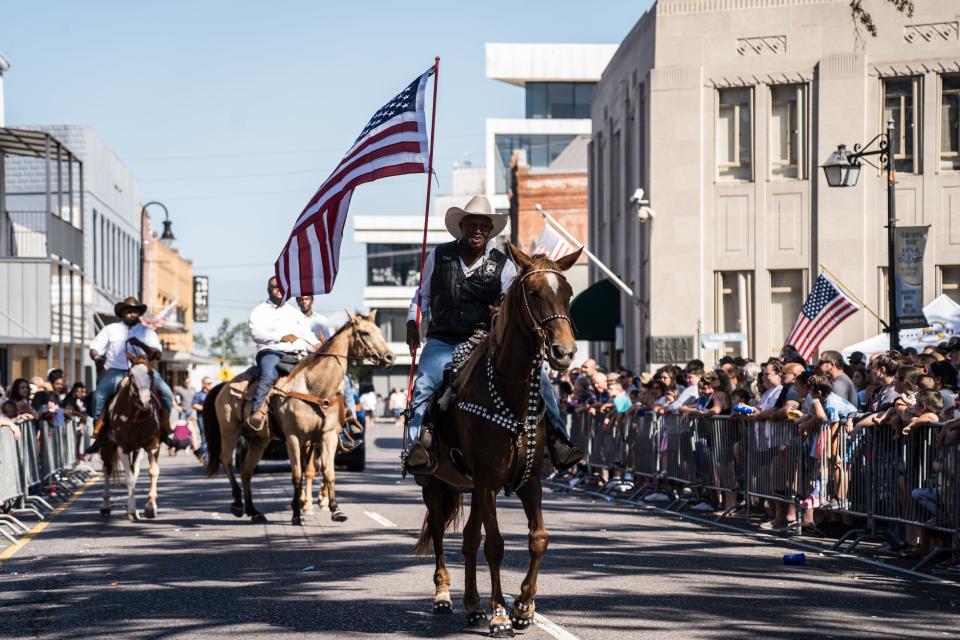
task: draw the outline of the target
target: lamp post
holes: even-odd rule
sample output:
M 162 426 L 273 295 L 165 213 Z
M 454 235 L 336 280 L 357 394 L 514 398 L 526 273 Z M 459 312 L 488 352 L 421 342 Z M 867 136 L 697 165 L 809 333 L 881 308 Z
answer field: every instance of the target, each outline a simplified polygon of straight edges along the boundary
M 888 252 L 887 285 L 889 322 L 884 325 L 890 336 L 890 348 L 900 349 L 900 322 L 897 314 L 896 294 L 895 237 L 896 224 L 895 201 L 895 168 L 890 153 L 890 145 L 895 132 L 894 120 L 887 120 L 886 131 L 878 135 L 865 145 L 856 144 L 852 152 L 846 150 L 846 145 L 839 145 L 822 166 L 829 187 L 850 187 L 856 185 L 860 174 L 863 160 L 872 166 L 886 170 L 887 180 L 887 204 L 888 210 L 887 233 Z M 878 156 L 879 167 L 865 158 L 870 156 Z M 876 142 L 876 148 L 871 148 Z
M 145 272 L 145 247 L 147 240 L 145 233 L 145 223 L 147 215 L 147 206 L 156 205 L 162 208 L 164 213 L 163 230 L 160 240 L 168 244 L 175 240 L 171 227 L 172 223 L 169 217 L 169 212 L 167 208 L 163 203 L 156 201 L 152 201 L 142 205 L 141 211 L 140 230 L 141 242 L 139 256 L 140 267 L 139 280 L 139 293 L 138 297 L 141 304 L 146 304 L 143 298 L 144 294 Z

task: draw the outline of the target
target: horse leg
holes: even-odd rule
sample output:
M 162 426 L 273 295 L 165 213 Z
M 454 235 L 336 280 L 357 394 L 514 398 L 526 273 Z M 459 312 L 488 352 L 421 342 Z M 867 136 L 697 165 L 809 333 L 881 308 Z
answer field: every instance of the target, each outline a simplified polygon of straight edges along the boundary
M 293 512 L 291 523 L 294 525 L 303 525 L 304 522 L 301 510 L 302 486 L 303 477 L 301 463 L 301 453 L 302 447 L 299 436 L 294 435 L 287 435 L 286 444 L 291 470 L 293 489 L 293 496 L 291 504 Z
M 335 430 L 323 432 L 321 451 L 321 470 L 323 477 L 323 484 L 328 502 L 328 507 L 331 512 L 331 519 L 336 522 L 344 522 L 349 518 L 339 508 L 335 492 L 335 457 L 339 443 L 339 439 Z
M 224 420 L 221 423 L 221 432 L 222 446 L 220 458 L 222 466 L 230 483 L 233 500 L 230 506 L 231 513 L 238 518 L 244 515 L 243 495 L 240 484 L 237 480 L 234 468 L 234 455 L 239 437 L 240 427 L 232 422 Z
M 252 477 L 258 464 L 262 458 L 264 452 L 269 444 L 269 438 L 255 441 L 248 441 L 248 447 L 241 471 L 241 478 L 243 490 L 243 513 L 251 518 L 251 522 L 258 523 L 266 522 L 266 517 L 254 507 L 252 495 Z
M 140 518 L 136 508 L 135 488 L 139 475 L 141 458 L 139 449 L 131 453 L 124 455 L 124 461 L 126 473 L 127 489 L 127 516 L 130 521 L 139 521 Z
M 158 445 L 157 450 L 147 450 L 148 462 L 148 472 L 150 476 L 150 487 L 148 495 L 148 500 L 144 512 L 145 517 L 152 519 L 156 518 L 158 510 L 157 503 L 158 493 L 157 489 L 159 473 L 159 457 L 160 449 Z
M 433 579 L 435 586 L 435 595 L 433 599 L 433 614 L 451 614 L 453 610 L 451 597 L 449 592 L 451 581 L 449 573 L 446 568 L 443 550 L 443 539 L 448 518 L 453 514 L 447 512 L 450 507 L 446 493 L 450 490 L 442 481 L 434 480 L 427 484 L 422 490 L 423 499 L 427 507 L 427 512 L 416 551 L 425 553 L 430 542 L 435 556 L 435 570 Z
M 525 485 L 517 490 L 517 495 L 521 500 L 528 523 L 528 548 L 530 556 L 528 571 L 522 583 L 520 595 L 514 602 L 510 618 L 515 629 L 527 629 L 533 621 L 535 609 L 534 598 L 537 591 L 537 578 L 542 560 L 548 546 L 549 536 L 543 522 L 542 505 L 542 489 L 539 477 L 531 477 Z
M 317 446 L 314 444 L 308 447 L 308 452 L 306 460 L 304 464 L 305 486 L 301 500 L 303 504 L 303 509 L 305 516 L 313 513 L 313 502 L 312 495 L 314 480 L 316 473 L 316 467 L 315 462 L 318 457 Z
M 101 516 L 107 517 L 111 514 L 110 493 L 110 485 L 116 462 L 116 449 L 105 445 L 102 450 L 101 458 L 103 463 L 103 472 L 104 484 L 100 512 Z
M 471 510 L 463 531 L 462 552 L 464 556 L 465 572 L 465 585 L 463 602 L 468 626 L 477 627 L 487 624 L 488 618 L 482 607 L 478 591 L 476 574 L 477 556 L 481 540 L 481 529 L 482 521 L 479 508 L 476 507 L 477 500 L 475 491 L 471 503 Z
M 490 637 L 510 637 L 514 636 L 512 625 L 506 609 L 505 601 L 503 597 L 500 576 L 500 568 L 504 555 L 504 541 L 500 532 L 496 514 L 496 491 L 487 489 L 476 489 L 473 495 L 478 502 L 472 508 L 479 508 L 486 536 L 484 544 L 484 551 L 490 571 L 491 585 L 491 597 L 490 604 L 492 615 L 489 625 Z

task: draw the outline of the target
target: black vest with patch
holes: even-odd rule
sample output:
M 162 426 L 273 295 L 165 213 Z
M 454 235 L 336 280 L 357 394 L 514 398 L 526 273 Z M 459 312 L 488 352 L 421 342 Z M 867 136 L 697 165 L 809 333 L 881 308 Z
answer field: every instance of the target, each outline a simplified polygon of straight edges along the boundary
M 461 267 L 457 241 L 436 246 L 434 267 L 430 284 L 430 321 L 427 332 L 427 338 L 435 338 L 451 344 L 464 341 L 478 329 L 489 330 L 491 321 L 489 307 L 497 302 L 501 293 L 501 273 L 507 260 L 504 254 L 493 248 L 482 263 L 469 277 L 465 276 Z

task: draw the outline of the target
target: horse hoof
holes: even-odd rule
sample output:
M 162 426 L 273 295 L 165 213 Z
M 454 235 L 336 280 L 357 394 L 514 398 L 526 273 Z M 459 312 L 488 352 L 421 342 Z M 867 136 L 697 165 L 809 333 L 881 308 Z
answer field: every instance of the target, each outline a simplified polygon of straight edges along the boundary
M 502 622 L 500 623 L 491 623 L 489 629 L 489 636 L 493 638 L 503 638 L 514 637 L 513 625 L 509 622 Z
M 257 524 L 267 523 L 267 519 L 265 515 L 261 513 L 257 512 L 251 515 L 251 522 Z
M 321 511 L 329 511 L 329 503 L 325 502 L 320 502 L 318 505 L 318 509 Z
M 291 518 L 291 524 L 297 526 L 303 526 L 304 524 L 304 518 L 300 515 L 296 515 Z
M 111 515 L 111 508 L 109 508 L 101 507 L 99 511 L 100 515 L 104 517 L 107 517 Z
M 242 505 L 236 504 L 231 504 L 230 508 L 230 512 L 236 517 L 242 517 L 244 514 L 244 509 Z
M 532 617 L 528 618 L 519 617 L 519 616 L 512 614 L 510 619 L 512 624 L 513 628 L 517 630 L 524 630 L 530 627 L 532 623 L 533 619 Z
M 130 513 L 128 513 L 127 516 L 129 521 L 134 522 L 140 521 L 140 516 L 139 512 L 134 511 L 136 512 Z
M 343 511 L 337 510 L 332 513 L 331 518 L 334 522 L 342 522 L 347 521 L 348 517 Z
M 453 613 L 453 606 L 451 601 L 447 600 L 441 600 L 433 602 L 433 613 L 440 615 L 449 615 Z
M 467 613 L 466 620 L 468 627 L 481 627 L 487 625 L 489 621 L 487 615 L 481 611 L 472 611 Z
M 157 509 L 155 505 L 148 503 L 145 507 L 144 512 L 144 516 L 149 519 L 154 519 L 157 515 Z

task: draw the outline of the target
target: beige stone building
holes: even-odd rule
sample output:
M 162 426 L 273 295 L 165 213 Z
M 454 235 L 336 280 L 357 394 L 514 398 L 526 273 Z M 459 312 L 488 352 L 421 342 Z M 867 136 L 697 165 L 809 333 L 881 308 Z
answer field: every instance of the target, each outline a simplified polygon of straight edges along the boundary
M 876 38 L 855 31 L 847 0 L 658 0 L 640 19 L 616 52 L 594 91 L 590 161 L 590 235 L 593 250 L 635 288 L 637 299 L 620 299 L 623 330 L 616 343 L 594 344 L 597 355 L 635 367 L 650 367 L 665 356 L 650 346 L 672 345 L 678 358 L 686 348 L 709 363 L 725 352 L 763 359 L 779 350 L 822 263 L 884 317 L 886 313 L 886 187 L 882 173 L 866 166 L 854 188 L 828 188 L 819 166 L 839 144 L 867 143 L 892 119 L 895 123 L 896 201 L 898 225 L 931 225 L 924 265 L 924 303 L 943 292 L 955 297 L 960 293 L 960 28 L 960 7 L 955 0 L 929 0 L 918 4 L 913 18 L 898 13 L 884 2 L 867 3 L 880 32 Z M 830 335 L 823 347 L 840 348 L 880 332 L 878 320 L 861 310 Z M 715 332 L 744 332 L 748 341 L 725 343 L 723 349 L 701 349 L 697 335 Z M 655 217 L 642 220 L 631 196 L 642 187 Z M 688 342 L 662 340 L 671 336 L 693 338 Z

